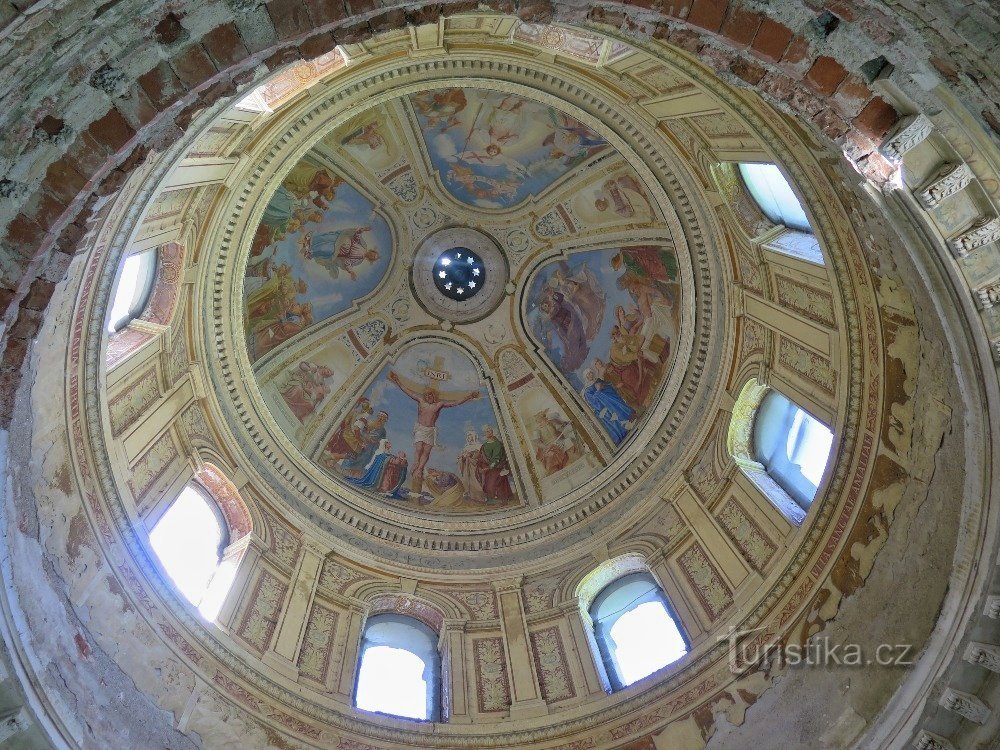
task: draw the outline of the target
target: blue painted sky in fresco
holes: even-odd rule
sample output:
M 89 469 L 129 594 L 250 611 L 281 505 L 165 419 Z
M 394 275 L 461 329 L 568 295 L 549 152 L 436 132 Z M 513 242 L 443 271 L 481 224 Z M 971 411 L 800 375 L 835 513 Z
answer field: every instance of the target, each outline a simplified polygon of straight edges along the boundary
M 458 473 L 458 456 L 464 445 L 466 431 L 475 430 L 481 441 L 483 425 L 497 426 L 497 419 L 487 392 L 478 382 L 477 369 L 465 354 L 447 345 L 436 343 L 421 343 L 405 351 L 396 363 L 387 364 L 364 393 L 372 403 L 374 414 L 383 409 L 390 416 L 386 427 L 387 437 L 392 443 L 392 452 L 396 454 L 403 450 L 412 464 L 414 453 L 413 430 L 417 416 L 417 403 L 401 391 L 397 385 L 388 379 L 389 370 L 394 370 L 403 377 L 418 382 L 426 382 L 419 373 L 423 366 L 433 364 L 437 356 L 442 358 L 442 369 L 451 373 L 454 378 L 440 385 L 442 393 L 478 390 L 481 398 L 456 406 L 442 409 L 437 422 L 437 446 L 433 449 L 428 467 Z
M 274 267 L 283 263 L 292 266 L 292 276 L 307 281 L 308 293 L 299 296 L 300 302 L 313 302 L 314 323 L 346 310 L 353 301 L 370 293 L 383 278 L 391 260 L 392 242 L 390 230 L 385 220 L 373 212 L 373 204 L 347 183 L 337 186 L 336 197 L 325 211 L 321 222 L 308 224 L 297 232 L 288 235 L 276 245 L 266 250 L 262 258 L 252 258 L 252 262 L 268 257 L 269 253 L 274 252 Z M 354 228 L 370 223 L 372 229 L 366 239 L 368 244 L 378 249 L 380 256 L 374 265 L 366 262 L 357 268 L 358 278 L 355 282 L 345 272 L 334 278 L 328 269 L 313 260 L 304 258 L 299 249 L 299 240 L 305 232 L 319 233 Z M 246 296 L 263 281 L 247 277 L 245 289 Z
M 435 118 L 435 111 L 427 108 L 428 92 L 412 95 L 411 99 L 433 167 L 437 170 L 446 189 L 457 199 L 467 204 L 490 208 L 511 208 L 531 195 L 537 195 L 579 163 L 607 144 L 602 138 L 550 107 L 509 94 L 477 89 L 463 89 L 466 105 L 455 114 L 452 122 Z M 469 170 L 474 177 L 464 183 L 457 175 L 456 166 Z M 491 144 L 501 149 L 499 154 L 490 157 L 486 150 Z M 504 186 L 498 193 L 497 184 Z

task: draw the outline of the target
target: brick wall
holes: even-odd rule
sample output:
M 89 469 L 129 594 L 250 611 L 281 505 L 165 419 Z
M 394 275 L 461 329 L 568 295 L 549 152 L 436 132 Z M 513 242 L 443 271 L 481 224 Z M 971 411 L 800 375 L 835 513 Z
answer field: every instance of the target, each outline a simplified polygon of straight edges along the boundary
M 990 1 L 936 3 L 933 21 L 922 4 L 906 1 L 879 5 L 841 0 L 783 0 L 763 10 L 751 0 L 636 0 L 632 3 L 552 3 L 548 0 L 492 0 L 479 4 L 470 0 L 387 7 L 375 0 L 203 0 L 124 0 L 100 4 L 80 0 L 0 1 L 0 125 L 5 136 L 0 143 L 0 348 L 0 418 L 6 419 L 25 356 L 55 285 L 61 279 L 99 199 L 115 192 L 152 149 L 171 143 L 202 109 L 288 62 L 316 57 L 336 46 L 405 25 L 433 22 L 442 14 L 485 8 L 520 15 L 524 20 L 592 24 L 615 28 L 628 35 L 654 37 L 694 53 L 732 83 L 756 89 L 773 104 L 800 117 L 838 144 L 860 169 L 878 180 L 885 167 L 874 149 L 900 115 L 876 92 L 878 80 L 888 78 L 917 103 L 930 82 L 947 81 L 988 127 L 1000 125 L 988 51 L 996 51 L 998 34 L 990 35 Z

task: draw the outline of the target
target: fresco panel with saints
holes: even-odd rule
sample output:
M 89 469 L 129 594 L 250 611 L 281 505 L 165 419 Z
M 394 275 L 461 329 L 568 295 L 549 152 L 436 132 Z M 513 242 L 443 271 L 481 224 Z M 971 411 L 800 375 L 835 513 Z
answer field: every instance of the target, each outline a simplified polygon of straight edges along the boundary
M 580 394 L 584 402 L 616 445 L 622 444 L 652 404 L 667 372 L 679 333 L 680 297 L 677 259 L 672 249 L 657 244 L 581 252 L 543 266 L 530 287 L 527 300 L 528 323 L 546 355 Z
M 452 88 L 425 91 L 410 95 L 410 102 L 416 115 L 432 166 L 437 171 L 446 190 L 456 199 L 469 205 L 490 208 L 511 208 L 532 195 L 538 195 L 570 170 L 609 146 L 603 138 L 579 121 L 559 110 L 509 93 L 472 88 Z
M 396 360 L 385 365 L 368 388 L 339 419 L 324 442 L 318 462 L 335 476 L 366 492 L 402 506 L 442 512 L 486 512 L 520 505 L 513 466 L 486 388 L 479 382 L 479 369 L 464 352 L 440 342 L 422 342 L 407 348 Z
M 392 255 L 392 241 L 389 227 L 370 201 L 341 178 L 325 168 L 303 159 L 285 177 L 269 201 L 253 239 L 244 282 L 245 328 L 250 359 L 255 361 L 315 323 L 344 311 L 356 300 L 370 293 L 386 273 Z

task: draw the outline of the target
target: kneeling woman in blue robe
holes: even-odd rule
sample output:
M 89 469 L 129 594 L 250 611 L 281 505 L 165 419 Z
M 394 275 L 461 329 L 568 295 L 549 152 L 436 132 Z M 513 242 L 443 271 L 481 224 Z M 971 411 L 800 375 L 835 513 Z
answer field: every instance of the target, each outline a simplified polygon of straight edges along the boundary
M 587 384 L 581 392 L 584 398 L 615 443 L 620 444 L 625 438 L 631 425 L 625 425 L 634 417 L 634 410 L 621 397 L 613 385 L 602 379 L 597 378 L 595 374 L 590 368 L 584 372 L 584 378 Z
M 381 439 L 378 450 L 365 467 L 365 473 L 359 478 L 346 477 L 347 481 L 355 484 L 398 499 L 406 499 L 405 495 L 400 492 L 407 476 L 408 464 L 405 453 L 400 453 L 397 457 L 391 453 L 391 442 L 387 439 Z

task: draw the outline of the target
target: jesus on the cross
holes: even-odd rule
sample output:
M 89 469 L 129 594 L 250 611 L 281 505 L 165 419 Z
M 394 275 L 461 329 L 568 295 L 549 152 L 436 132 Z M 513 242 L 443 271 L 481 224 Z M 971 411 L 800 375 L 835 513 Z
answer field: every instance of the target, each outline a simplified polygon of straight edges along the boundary
M 395 371 L 389 371 L 388 378 L 398 386 L 402 392 L 417 403 L 417 418 L 413 433 L 414 445 L 414 461 L 411 479 L 411 490 L 418 495 L 422 493 L 424 472 L 433 448 L 436 444 L 437 431 L 436 424 L 442 409 L 460 405 L 480 397 L 480 391 L 448 393 L 443 394 L 434 386 L 429 384 L 423 387 L 399 376 Z

